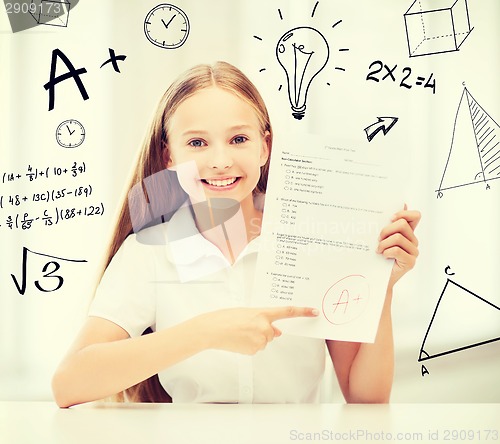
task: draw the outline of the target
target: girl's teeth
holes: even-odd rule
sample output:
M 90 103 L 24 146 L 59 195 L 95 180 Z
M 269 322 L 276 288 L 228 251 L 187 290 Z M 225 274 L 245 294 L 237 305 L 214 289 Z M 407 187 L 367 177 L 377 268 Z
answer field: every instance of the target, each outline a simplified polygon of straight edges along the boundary
M 220 187 L 229 185 L 235 182 L 236 180 L 236 178 L 231 178 L 233 179 L 217 180 L 210 180 L 206 179 L 206 182 L 211 185 L 214 186 L 220 186 Z

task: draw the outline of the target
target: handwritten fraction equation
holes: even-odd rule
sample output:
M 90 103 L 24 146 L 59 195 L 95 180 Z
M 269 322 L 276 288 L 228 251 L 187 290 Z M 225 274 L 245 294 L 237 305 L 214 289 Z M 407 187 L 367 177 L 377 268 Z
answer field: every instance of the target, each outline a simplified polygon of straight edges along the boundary
M 9 205 L 13 207 L 18 207 L 24 204 L 24 203 L 39 202 L 43 203 L 56 202 L 62 199 L 73 197 L 90 197 L 93 190 L 91 184 L 84 186 L 79 186 L 71 189 L 65 188 L 58 189 L 38 190 L 39 191 L 28 195 L 13 194 L 7 195 L 0 195 L 0 210 Z
M 412 75 L 412 68 L 407 66 L 399 70 L 397 64 L 391 67 L 380 60 L 375 60 L 369 65 L 368 69 L 369 71 L 366 77 L 367 81 L 381 82 L 386 80 L 391 81 L 397 85 L 399 82 L 399 86 L 408 90 L 413 88 L 413 86 L 427 88 L 434 94 L 436 93 L 436 80 L 433 73 L 427 76 L 416 76 Z
M 36 216 L 32 216 L 27 212 L 20 214 L 8 215 L 4 224 L 0 224 L 0 228 L 5 227 L 12 230 L 14 229 L 29 230 L 35 223 L 43 223 L 43 226 L 48 226 L 57 225 L 60 223 L 82 217 L 99 216 L 103 216 L 105 211 L 104 203 L 100 202 L 95 205 L 90 205 L 82 207 L 62 208 L 55 207 L 52 211 L 46 209 L 43 211 L 43 215 Z
M 38 179 L 62 176 L 69 176 L 75 178 L 86 172 L 86 166 L 84 161 L 80 164 L 74 161 L 69 167 L 62 167 L 58 166 L 39 168 L 34 168 L 29 164 L 25 173 L 15 172 L 3 172 L 2 177 L 2 183 L 17 182 L 27 178 L 31 182 Z

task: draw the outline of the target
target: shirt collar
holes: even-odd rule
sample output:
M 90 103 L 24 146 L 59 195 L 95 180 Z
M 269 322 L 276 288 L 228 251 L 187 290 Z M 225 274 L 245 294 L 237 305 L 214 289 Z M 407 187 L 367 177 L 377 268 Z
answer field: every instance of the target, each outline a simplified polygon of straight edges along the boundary
M 166 227 L 166 234 L 170 249 L 170 257 L 173 263 L 187 265 L 195 262 L 205 257 L 215 256 L 227 260 L 220 250 L 200 233 L 195 222 L 189 199 L 188 198 L 173 215 Z M 260 243 L 260 235 L 250 241 L 235 261 L 237 262 L 247 255 L 258 252 Z M 257 195 L 254 199 L 256 208 L 262 210 L 264 201 L 264 195 Z
M 222 256 L 222 253 L 213 244 L 203 237 L 196 226 L 191 209 L 189 199 L 174 213 L 167 225 L 166 232 L 172 258 L 173 262 L 177 264 L 187 265 L 207 256 Z

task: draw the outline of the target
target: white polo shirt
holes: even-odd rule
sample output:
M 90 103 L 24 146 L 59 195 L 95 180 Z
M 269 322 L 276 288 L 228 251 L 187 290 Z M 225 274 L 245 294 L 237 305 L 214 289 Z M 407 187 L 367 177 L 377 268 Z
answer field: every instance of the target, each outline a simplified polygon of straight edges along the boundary
M 260 237 L 251 240 L 232 266 L 218 248 L 199 233 L 189 208 L 184 204 L 168 222 L 151 227 L 129 236 L 114 257 L 104 275 L 90 309 L 89 315 L 108 319 L 125 329 L 131 337 L 139 337 L 148 326 L 155 331 L 170 327 L 202 313 L 224 308 L 249 306 L 251 296 Z M 319 388 L 325 367 L 325 340 L 284 334 L 274 340 L 263 350 L 252 356 L 218 350 L 206 350 L 166 369 L 159 373 L 160 382 L 175 402 L 274 403 L 310 403 L 319 401 Z M 179 276 L 185 276 L 190 271 L 194 279 L 182 282 Z

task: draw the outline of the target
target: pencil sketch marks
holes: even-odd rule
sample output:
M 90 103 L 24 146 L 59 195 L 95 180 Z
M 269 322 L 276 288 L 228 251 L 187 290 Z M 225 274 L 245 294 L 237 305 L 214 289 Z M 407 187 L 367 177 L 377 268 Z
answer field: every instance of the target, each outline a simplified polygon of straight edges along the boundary
M 486 189 L 490 188 L 489 182 L 496 179 L 500 179 L 500 126 L 472 96 L 468 90 L 464 88 L 459 104 L 454 123 L 451 146 L 437 193 L 438 198 L 443 197 L 443 191 L 478 183 L 486 184 Z
M 378 121 L 374 123 L 365 128 L 364 128 L 367 138 L 368 142 L 371 142 L 376 135 L 381 131 L 383 132 L 384 136 L 389 132 L 399 119 L 396 117 L 377 117 Z
M 457 51 L 472 31 L 470 23 L 467 0 L 415 0 L 404 15 L 405 25 L 409 56 L 413 57 Z
M 448 277 L 437 303 L 420 348 L 418 362 L 421 362 L 494 342 L 500 340 L 500 307 L 490 302 L 459 284 Z M 426 368 L 422 365 L 422 376 L 429 373 Z M 448 272 L 449 266 L 445 272 L 449 276 L 454 274 Z
M 369 297 L 369 288 L 367 279 L 361 275 L 349 275 L 333 284 L 327 291 L 323 299 L 322 308 L 325 317 L 331 324 L 339 325 L 348 323 L 359 317 L 363 312 L 367 305 Z

